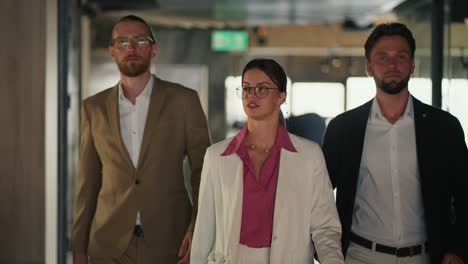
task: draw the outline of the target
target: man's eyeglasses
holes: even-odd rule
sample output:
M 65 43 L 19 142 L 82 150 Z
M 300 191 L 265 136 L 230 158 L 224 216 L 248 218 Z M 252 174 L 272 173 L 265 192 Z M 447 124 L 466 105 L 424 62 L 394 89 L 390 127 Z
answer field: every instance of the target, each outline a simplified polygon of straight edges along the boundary
M 247 98 L 248 94 L 252 92 L 254 93 L 257 98 L 262 99 L 266 98 L 268 96 L 269 92 L 269 90 L 278 90 L 278 88 L 272 88 L 261 86 L 254 87 L 242 86 L 243 87 L 236 88 L 236 93 L 239 98 L 243 99 Z
M 121 49 L 125 49 L 132 45 L 132 43 L 135 48 L 141 49 L 145 48 L 149 46 L 149 44 L 154 42 L 154 40 L 147 36 L 137 36 L 139 37 L 134 37 L 130 38 L 122 37 L 116 38 L 111 41 L 111 44 L 116 45 L 117 48 Z

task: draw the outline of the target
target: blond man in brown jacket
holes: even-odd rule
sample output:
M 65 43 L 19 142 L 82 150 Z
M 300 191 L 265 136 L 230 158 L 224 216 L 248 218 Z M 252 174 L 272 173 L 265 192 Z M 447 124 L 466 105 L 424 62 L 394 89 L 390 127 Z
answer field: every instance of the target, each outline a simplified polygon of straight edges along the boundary
M 151 59 L 157 55 L 157 44 L 149 26 L 143 19 L 135 16 L 126 16 L 118 21 L 113 30 L 108 52 L 119 68 L 122 77 L 117 85 L 83 101 L 81 119 L 81 135 L 79 173 L 76 183 L 76 194 L 72 240 L 74 263 L 188 263 L 196 213 L 199 183 L 204 154 L 210 142 L 206 119 L 196 92 L 176 84 L 161 80 L 150 73 Z M 182 163 L 187 155 L 192 172 L 191 178 L 193 206 L 190 201 L 185 185 Z

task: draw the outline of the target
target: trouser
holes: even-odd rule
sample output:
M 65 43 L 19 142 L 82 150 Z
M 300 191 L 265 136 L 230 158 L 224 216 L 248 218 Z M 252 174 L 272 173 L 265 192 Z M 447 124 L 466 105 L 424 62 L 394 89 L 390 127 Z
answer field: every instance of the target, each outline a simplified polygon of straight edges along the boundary
M 348 264 L 425 264 L 430 263 L 430 258 L 428 253 L 424 250 L 422 254 L 415 255 L 406 257 L 399 257 L 395 255 L 378 252 L 372 249 L 371 249 L 358 245 L 352 241 L 346 253 L 345 263 Z
M 270 257 L 270 249 L 269 247 L 265 248 L 251 248 L 247 246 L 240 244 L 239 247 L 239 264 L 269 264 Z

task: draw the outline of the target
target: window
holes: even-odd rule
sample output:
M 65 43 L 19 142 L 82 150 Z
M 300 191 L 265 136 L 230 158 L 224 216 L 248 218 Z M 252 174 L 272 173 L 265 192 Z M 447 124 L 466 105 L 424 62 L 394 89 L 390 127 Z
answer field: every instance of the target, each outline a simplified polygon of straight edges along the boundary
M 327 118 L 336 116 L 344 111 L 344 96 L 345 92 L 344 85 L 340 83 L 309 82 L 308 82 L 297 82 L 292 84 L 291 95 L 290 93 L 291 114 L 296 116 L 308 113 L 315 113 L 323 117 Z

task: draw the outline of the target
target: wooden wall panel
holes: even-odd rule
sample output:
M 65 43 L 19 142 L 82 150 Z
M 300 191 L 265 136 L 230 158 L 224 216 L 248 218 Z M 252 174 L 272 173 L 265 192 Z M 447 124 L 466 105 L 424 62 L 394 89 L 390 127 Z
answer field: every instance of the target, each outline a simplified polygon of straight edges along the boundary
M 45 71 L 45 18 L 46 5 L 45 0 L 0 0 L 0 7 L 0 138 L 0 250 L 0 263 L 11 264 L 44 263 L 44 243 L 45 239 L 44 220 L 45 183 L 44 178 L 44 111 Z

